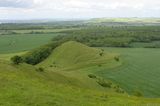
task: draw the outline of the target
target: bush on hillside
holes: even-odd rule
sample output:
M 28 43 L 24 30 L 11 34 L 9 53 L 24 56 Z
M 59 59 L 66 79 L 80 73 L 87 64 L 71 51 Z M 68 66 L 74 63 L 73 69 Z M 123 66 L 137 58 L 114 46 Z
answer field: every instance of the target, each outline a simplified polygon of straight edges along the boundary
M 111 88 L 112 83 L 108 81 L 106 81 L 103 79 L 98 79 L 97 83 L 103 87 L 106 87 Z
M 103 54 L 103 52 L 99 53 L 100 56 L 104 55 Z
M 125 93 L 125 91 L 121 88 L 117 88 L 114 90 L 118 93 Z
M 11 58 L 11 60 L 14 64 L 18 65 L 20 62 L 21 64 L 23 60 L 22 59 L 20 56 L 15 56 Z
M 53 42 L 44 46 L 34 50 L 28 53 L 23 56 L 22 57 L 24 62 L 32 65 L 35 65 L 43 61 L 44 60 L 52 53 L 53 49 L 54 49 L 62 43 L 60 42 Z
M 119 61 L 119 57 L 114 57 L 114 59 L 118 62 Z
M 45 71 L 44 70 L 44 68 L 40 67 L 36 69 L 36 71 L 41 72 Z
M 26 62 L 26 63 L 34 65 L 37 64 L 45 59 L 51 54 L 52 50 L 52 48 L 50 47 L 43 47 L 41 48 L 40 48 L 29 53 L 24 56 L 23 57 L 24 62 Z
M 134 92 L 133 90 L 133 95 L 138 97 L 142 97 L 143 96 L 142 92 L 138 91 L 140 90 L 135 90 Z
M 99 64 L 98 67 L 101 67 L 103 65 Z
M 91 78 L 96 78 L 96 76 L 92 74 L 89 74 L 88 77 Z

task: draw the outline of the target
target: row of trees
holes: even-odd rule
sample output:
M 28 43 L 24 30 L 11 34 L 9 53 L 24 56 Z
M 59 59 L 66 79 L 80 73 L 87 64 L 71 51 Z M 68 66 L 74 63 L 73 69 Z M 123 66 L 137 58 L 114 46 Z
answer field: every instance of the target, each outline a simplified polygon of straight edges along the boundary
M 20 56 L 15 56 L 11 58 L 11 60 L 14 64 L 18 64 L 24 62 L 28 64 L 35 65 L 46 59 L 52 52 L 53 50 L 54 49 L 62 43 L 63 42 L 53 42 L 51 43 L 36 49 L 27 53 L 27 54 Z
M 160 41 L 160 31 L 157 30 L 160 30 L 160 27 L 156 26 L 158 27 L 154 26 L 154 27 L 150 29 L 150 27 L 140 26 L 142 27 L 90 27 L 86 28 L 86 27 L 82 29 L 65 31 L 61 32 L 62 33 L 66 35 L 57 36 L 53 38 L 53 41 L 61 41 L 65 40 L 66 41 L 73 40 L 86 44 L 90 46 L 108 47 L 130 47 L 131 45 L 131 43 L 137 42 L 148 43 L 154 41 Z

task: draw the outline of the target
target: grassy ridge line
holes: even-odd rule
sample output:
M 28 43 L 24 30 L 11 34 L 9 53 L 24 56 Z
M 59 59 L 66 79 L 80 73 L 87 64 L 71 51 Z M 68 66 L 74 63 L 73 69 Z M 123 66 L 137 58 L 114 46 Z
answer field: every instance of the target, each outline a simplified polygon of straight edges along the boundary
M 55 49 L 54 50 L 48 58 L 38 65 L 45 67 L 49 67 L 53 68 L 56 67 L 60 69 L 67 70 L 72 69 L 81 68 L 89 66 L 105 64 L 114 59 L 115 56 L 118 56 L 118 54 L 112 54 L 105 52 L 104 51 L 100 49 L 96 49 L 91 47 L 87 47 L 87 46 L 77 42 L 73 41 L 70 41 L 63 44 Z

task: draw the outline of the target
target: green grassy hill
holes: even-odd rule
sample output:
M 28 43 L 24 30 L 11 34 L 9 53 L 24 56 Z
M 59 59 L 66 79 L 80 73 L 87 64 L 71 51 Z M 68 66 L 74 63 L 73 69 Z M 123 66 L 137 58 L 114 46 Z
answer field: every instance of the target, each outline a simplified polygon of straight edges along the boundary
M 118 56 L 118 54 L 111 53 L 105 52 L 101 49 L 92 48 L 77 42 L 73 41 L 69 41 L 56 48 L 53 52 L 46 60 L 39 64 L 39 65 L 47 67 L 51 67 L 51 68 L 55 67 L 60 69 L 71 68 L 82 68 L 94 65 L 106 64 L 111 62 L 112 61 L 113 61 L 115 56 Z
M 8 59 L 2 58 L 3 56 L 1 54 L 0 63 L 0 105 L 3 106 L 76 106 L 74 105 L 81 106 L 122 106 L 127 105 L 131 106 L 138 105 L 142 105 L 147 106 L 148 104 L 155 105 L 160 104 L 160 99 L 152 99 L 140 97 L 131 96 L 126 93 L 117 93 L 113 87 L 117 84 L 112 84 L 112 87 L 104 87 L 97 83 L 99 77 L 97 73 L 95 78 L 89 78 L 88 74 L 94 73 L 93 65 L 95 69 L 103 68 L 107 68 L 109 69 L 123 65 L 122 64 L 121 59 L 119 62 L 115 60 L 115 56 L 119 56 L 120 55 L 113 52 L 108 52 L 108 50 L 104 51 L 100 49 L 91 48 L 84 45 L 76 42 L 71 41 L 66 43 L 65 43 L 55 49 L 51 55 L 47 59 L 41 63 L 35 66 L 29 65 L 23 63 L 19 65 L 13 65 Z M 42 71 L 39 70 L 39 67 L 44 67 L 44 70 Z M 90 69 L 90 71 L 86 71 L 86 69 Z M 9 59 L 9 55 L 4 55 L 8 57 Z

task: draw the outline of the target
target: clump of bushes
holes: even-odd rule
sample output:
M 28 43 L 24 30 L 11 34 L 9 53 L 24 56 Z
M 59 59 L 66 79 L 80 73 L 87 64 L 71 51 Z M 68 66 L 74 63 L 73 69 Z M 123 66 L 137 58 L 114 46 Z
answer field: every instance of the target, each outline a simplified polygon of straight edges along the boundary
M 142 97 L 143 96 L 142 92 L 138 91 L 140 90 L 135 90 L 134 92 L 133 90 L 133 95 L 138 97 Z
M 113 58 L 118 62 L 120 60 L 119 57 L 116 56 L 116 57 Z
M 121 88 L 117 88 L 114 90 L 118 93 L 125 93 L 125 91 Z
M 103 56 L 104 52 L 104 49 L 101 49 L 101 52 L 98 54 L 101 56 Z
M 19 64 L 23 62 L 23 61 L 22 57 L 18 56 L 15 56 L 11 58 L 11 60 L 13 63 L 14 64 L 18 65 Z
M 53 67 L 53 65 L 50 65 L 50 67 Z
M 51 43 L 46 45 L 32 51 L 27 53 L 27 54 L 24 55 L 20 57 L 21 56 L 15 56 L 11 58 L 11 60 L 14 64 L 18 64 L 22 62 L 24 62 L 28 64 L 35 65 L 43 61 L 44 60 L 52 53 L 53 49 L 54 49 L 62 43 L 63 42 L 53 42 Z
M 101 56 L 103 56 L 103 52 L 102 52 L 98 54 Z
M 35 70 L 39 72 L 44 72 L 44 68 L 40 67 Z
M 98 78 L 94 75 L 92 74 L 89 74 L 88 77 L 91 78 Z
M 98 67 L 101 67 L 103 65 L 99 64 Z
M 98 78 L 97 83 L 103 87 L 106 87 L 111 88 L 112 83 L 110 81 L 106 81 L 103 79 L 99 79 Z
M 29 64 L 35 65 L 39 63 L 45 59 L 51 54 L 52 50 L 52 48 L 48 46 L 49 47 L 45 46 L 47 47 L 42 47 L 33 51 L 28 53 L 29 54 L 24 55 L 23 58 L 24 62 L 28 63 Z

